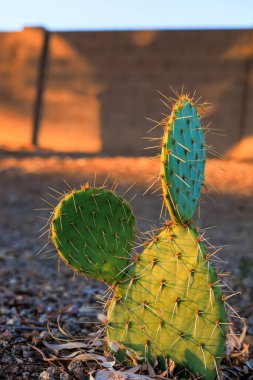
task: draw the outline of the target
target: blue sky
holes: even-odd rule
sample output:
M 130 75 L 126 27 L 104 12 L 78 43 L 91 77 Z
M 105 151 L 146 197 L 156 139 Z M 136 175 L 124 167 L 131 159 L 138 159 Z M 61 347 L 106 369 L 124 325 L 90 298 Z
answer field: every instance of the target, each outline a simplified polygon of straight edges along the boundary
M 44 26 L 51 30 L 112 30 L 145 29 L 161 29 L 202 28 L 206 29 L 215 28 L 253 28 L 253 0 L 136 0 L 17 0 L 2 0 L 0 19 L 0 30 L 19 30 L 26 26 Z

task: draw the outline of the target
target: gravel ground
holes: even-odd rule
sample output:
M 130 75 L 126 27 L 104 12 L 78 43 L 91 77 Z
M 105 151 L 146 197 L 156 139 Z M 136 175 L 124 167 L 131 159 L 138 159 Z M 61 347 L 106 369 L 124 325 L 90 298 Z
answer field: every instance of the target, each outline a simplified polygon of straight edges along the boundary
M 44 218 L 49 216 L 50 210 L 33 211 L 35 209 L 50 208 L 41 198 L 55 204 L 56 200 L 46 193 L 56 194 L 49 187 L 61 192 L 69 190 L 63 179 L 73 187 L 78 187 L 87 181 L 93 183 L 96 172 L 96 183 L 100 186 L 111 173 L 106 185 L 115 187 L 118 183 L 117 191 L 120 195 L 134 182 L 136 183 L 127 194 L 128 201 L 136 195 L 131 202 L 138 219 L 138 226 L 141 231 L 150 230 L 152 225 L 161 226 L 160 213 L 162 204 L 158 182 L 144 196 L 143 193 L 154 180 L 147 181 L 158 173 L 159 162 L 155 159 L 118 157 L 114 158 L 92 158 L 17 156 L 2 154 L 0 158 L 1 181 L 0 194 L 1 203 L 0 226 L 0 379 L 85 379 L 88 373 L 94 371 L 94 367 L 85 361 L 55 360 L 61 349 L 46 347 L 44 342 L 54 342 L 53 336 L 59 339 L 74 339 L 85 337 L 83 341 L 96 330 L 97 315 L 103 311 L 96 301 L 101 300 L 104 289 L 102 285 L 94 281 L 86 281 L 78 277 L 74 278 L 72 272 L 60 264 L 52 252 L 37 254 L 46 242 L 45 238 L 37 239 L 45 222 Z M 223 267 L 232 274 L 227 281 L 235 290 L 243 292 L 232 303 L 247 322 L 247 335 L 241 344 L 244 354 L 239 355 L 227 375 L 232 379 L 251 378 L 253 371 L 252 345 L 253 341 L 253 236 L 252 232 L 253 210 L 253 163 L 219 160 L 208 160 L 206 173 L 208 192 L 202 198 L 200 219 L 198 224 L 207 228 L 206 234 L 214 246 L 224 246 L 221 257 L 227 262 Z M 57 316 L 65 308 L 61 315 L 61 328 L 57 322 Z M 45 251 L 51 250 L 51 246 L 46 246 Z M 224 362 L 223 366 L 228 368 L 228 363 Z M 99 372 L 95 378 L 99 379 Z

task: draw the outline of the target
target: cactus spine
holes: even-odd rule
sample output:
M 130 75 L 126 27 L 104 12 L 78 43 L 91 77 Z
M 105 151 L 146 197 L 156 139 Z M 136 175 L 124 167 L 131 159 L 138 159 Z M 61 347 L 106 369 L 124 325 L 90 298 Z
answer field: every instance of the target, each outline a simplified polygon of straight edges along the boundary
M 204 135 L 197 109 L 189 96 L 181 96 L 174 105 L 163 137 L 160 174 L 165 202 L 173 221 L 166 224 L 145 248 L 143 252 L 131 259 L 130 254 L 135 238 L 135 221 L 130 207 L 126 202 L 108 190 L 85 187 L 65 196 L 55 210 L 52 222 L 52 238 L 62 259 L 76 271 L 103 281 L 115 287 L 115 293 L 109 304 L 107 318 L 107 341 L 110 347 L 117 347 L 117 355 L 123 360 L 128 352 L 139 360 L 147 360 L 152 363 L 157 359 L 161 367 L 165 367 L 168 358 L 174 360 L 183 377 L 199 376 L 207 380 L 213 380 L 224 350 L 226 331 L 226 312 L 217 276 L 209 263 L 209 255 L 192 221 L 197 205 L 204 177 L 205 155 Z

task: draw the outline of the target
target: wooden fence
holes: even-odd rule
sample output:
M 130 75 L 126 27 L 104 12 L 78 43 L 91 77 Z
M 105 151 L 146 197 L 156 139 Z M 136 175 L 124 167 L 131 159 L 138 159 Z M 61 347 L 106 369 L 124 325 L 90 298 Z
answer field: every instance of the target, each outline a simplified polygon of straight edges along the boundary
M 216 128 L 224 131 L 225 137 L 215 134 L 208 136 L 208 143 L 215 146 L 222 153 L 240 158 L 253 158 L 253 30 L 171 31 L 57 32 L 50 32 L 40 28 L 25 28 L 22 32 L 0 33 L 0 147 L 7 149 L 26 149 L 32 146 L 42 149 L 59 152 L 77 152 L 89 154 L 116 155 L 142 155 L 150 152 L 142 150 L 147 142 L 142 138 L 153 125 L 146 117 L 159 121 L 168 110 L 159 100 L 158 90 L 168 96 L 172 95 L 170 85 L 179 91 L 183 84 L 188 92 L 197 91 L 197 97 L 201 95 L 212 103 L 214 108 L 210 118 L 214 132 Z M 158 136 L 162 133 L 158 130 L 154 134 Z

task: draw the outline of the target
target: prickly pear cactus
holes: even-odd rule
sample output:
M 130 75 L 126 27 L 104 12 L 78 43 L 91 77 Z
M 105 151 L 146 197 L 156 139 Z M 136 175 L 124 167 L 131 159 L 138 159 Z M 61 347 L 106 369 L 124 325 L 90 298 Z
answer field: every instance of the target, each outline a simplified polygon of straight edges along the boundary
M 157 359 L 160 366 L 165 368 L 168 359 L 174 360 L 180 376 L 189 378 L 198 377 L 208 380 L 213 380 L 224 351 L 226 331 L 226 311 L 217 276 L 209 262 L 210 256 L 192 223 L 204 177 L 205 151 L 204 136 L 197 109 L 189 97 L 181 96 L 174 106 L 163 136 L 160 173 L 164 198 L 172 219 L 149 243 L 141 254 L 130 258 L 135 238 L 135 221 L 130 206 L 122 199 L 106 189 L 84 187 L 78 191 L 72 191 L 64 197 L 54 211 L 51 228 L 53 241 L 62 259 L 75 270 L 87 276 L 101 280 L 113 286 L 115 290 L 113 298 L 109 303 L 107 318 L 107 343 L 123 361 L 127 356 L 152 363 Z
M 165 202 L 169 210 L 172 219 L 177 222 L 184 224 L 193 218 L 200 194 L 204 177 L 204 171 L 206 155 L 204 136 L 197 110 L 191 101 L 188 96 L 182 96 L 174 106 L 165 131 L 162 147 L 161 160 L 161 171 L 160 175 L 161 179 Z

